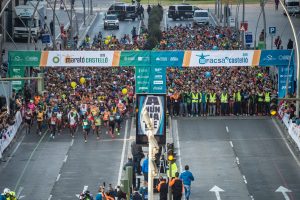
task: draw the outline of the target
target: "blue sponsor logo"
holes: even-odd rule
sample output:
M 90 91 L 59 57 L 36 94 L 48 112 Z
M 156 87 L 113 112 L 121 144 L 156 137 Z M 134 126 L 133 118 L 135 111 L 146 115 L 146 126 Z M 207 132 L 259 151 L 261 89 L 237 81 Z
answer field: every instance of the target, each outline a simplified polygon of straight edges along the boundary
M 245 53 L 241 56 L 243 57 L 233 57 L 215 58 L 205 58 L 211 55 L 208 55 L 210 54 L 205 55 L 202 53 L 201 55 L 197 55 L 195 56 L 199 57 L 199 64 L 203 64 L 201 65 L 208 64 L 222 64 L 226 63 L 230 64 L 237 63 L 241 64 L 244 63 L 248 63 L 249 61 L 248 56 L 247 58 L 248 54 L 249 53 Z

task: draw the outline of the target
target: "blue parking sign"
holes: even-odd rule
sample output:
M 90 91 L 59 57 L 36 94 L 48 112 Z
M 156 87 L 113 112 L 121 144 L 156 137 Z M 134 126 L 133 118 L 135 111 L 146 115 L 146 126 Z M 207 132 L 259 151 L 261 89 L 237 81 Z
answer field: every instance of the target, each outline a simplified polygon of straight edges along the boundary
M 252 44 L 253 42 L 253 36 L 252 32 L 246 32 L 245 35 L 245 43 L 248 44 Z
M 269 34 L 274 35 L 276 34 L 276 27 L 269 27 Z

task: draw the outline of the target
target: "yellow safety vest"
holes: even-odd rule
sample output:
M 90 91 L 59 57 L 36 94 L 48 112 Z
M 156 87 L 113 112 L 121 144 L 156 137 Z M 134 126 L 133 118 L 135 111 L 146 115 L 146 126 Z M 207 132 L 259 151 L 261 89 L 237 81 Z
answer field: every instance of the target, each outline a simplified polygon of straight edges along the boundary
M 199 101 L 199 97 L 198 93 L 194 94 L 196 93 L 192 93 L 192 103 L 198 103 Z
M 265 102 L 269 103 L 270 101 L 270 94 L 271 93 L 267 92 L 265 94 Z
M 209 101 L 211 103 L 216 103 L 216 93 L 212 94 L 210 92 L 210 96 Z
M 176 163 L 172 163 L 171 166 L 172 172 L 171 177 L 175 177 L 175 173 L 179 171 L 178 170 Z M 169 168 L 167 171 L 167 176 L 170 176 L 169 172 Z
M 263 102 L 263 93 L 258 93 L 258 102 Z
M 237 102 L 241 102 L 242 97 L 241 96 L 240 92 L 236 92 L 238 93 L 235 93 L 235 99 Z
M 228 103 L 228 97 L 227 93 L 225 94 L 222 93 L 221 96 L 221 103 Z

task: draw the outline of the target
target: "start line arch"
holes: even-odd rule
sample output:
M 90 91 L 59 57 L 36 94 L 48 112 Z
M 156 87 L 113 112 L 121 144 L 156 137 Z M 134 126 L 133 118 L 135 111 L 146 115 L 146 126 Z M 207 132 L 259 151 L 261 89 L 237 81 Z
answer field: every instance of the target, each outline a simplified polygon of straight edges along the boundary
M 139 87 L 137 87 L 137 93 L 162 93 L 166 93 L 165 89 L 166 81 L 166 76 L 165 67 L 225 67 L 242 66 L 278 67 L 278 91 L 279 97 L 283 97 L 285 94 L 287 77 L 289 80 L 289 92 L 293 94 L 294 76 L 294 54 L 292 50 L 212 50 L 210 51 L 8 51 L 9 77 L 24 77 L 26 67 L 112 67 L 133 66 L 137 67 L 140 74 L 136 74 L 137 83 L 149 82 L 148 86 L 141 86 L 141 92 L 139 92 Z M 22 85 L 22 81 L 13 81 L 13 88 L 20 88 Z
M 136 87 L 137 101 L 136 134 L 137 144 L 147 144 L 148 140 L 146 133 L 147 127 L 142 117 L 141 111 L 146 108 L 150 117 L 153 121 L 155 137 L 160 145 L 166 143 L 166 85 L 166 67 L 227 67 L 240 66 L 249 67 L 253 66 L 268 67 L 278 67 L 278 97 L 284 97 L 286 89 L 286 83 L 288 79 L 289 93 L 294 93 L 294 55 L 292 50 L 214 50 L 212 51 L 9 51 L 8 55 L 9 77 L 24 77 L 26 67 L 112 67 L 135 66 Z M 13 88 L 18 90 L 23 88 L 23 81 L 12 81 Z

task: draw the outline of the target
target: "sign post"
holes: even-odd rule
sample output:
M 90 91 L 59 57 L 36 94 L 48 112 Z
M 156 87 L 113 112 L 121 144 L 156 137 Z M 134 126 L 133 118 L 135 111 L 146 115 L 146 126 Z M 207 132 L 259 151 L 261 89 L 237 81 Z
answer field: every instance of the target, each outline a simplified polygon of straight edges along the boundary
M 270 43 L 271 49 L 273 49 L 273 37 L 275 36 L 276 32 L 276 27 L 269 27 L 269 33 L 271 36 L 271 45 Z

